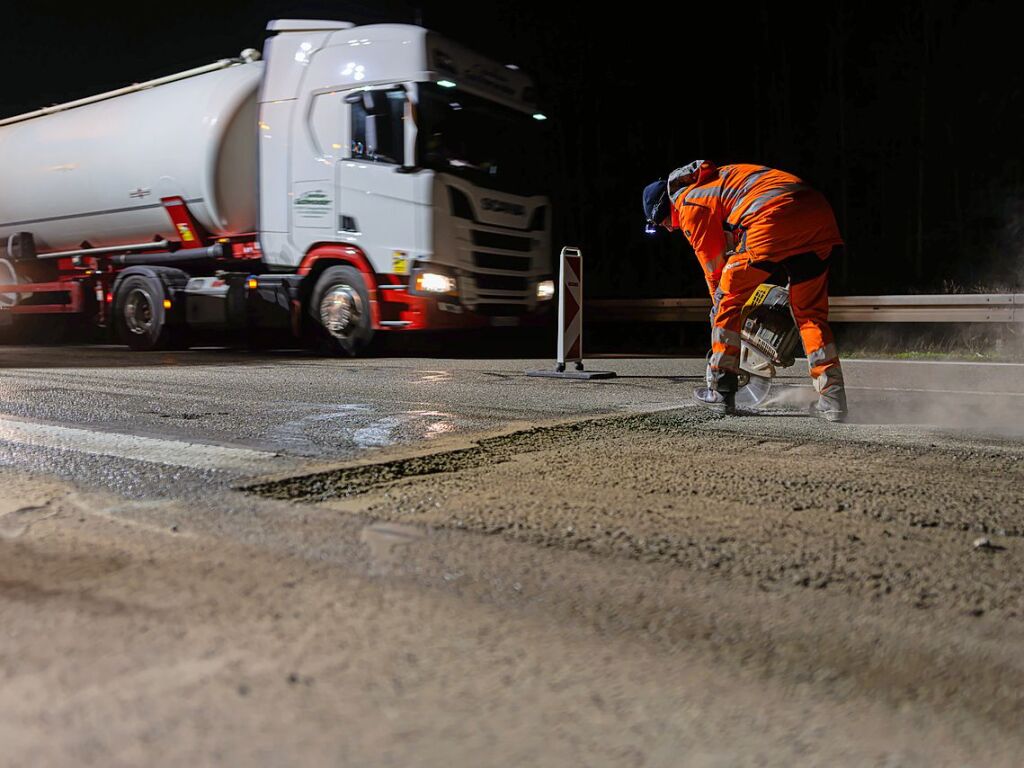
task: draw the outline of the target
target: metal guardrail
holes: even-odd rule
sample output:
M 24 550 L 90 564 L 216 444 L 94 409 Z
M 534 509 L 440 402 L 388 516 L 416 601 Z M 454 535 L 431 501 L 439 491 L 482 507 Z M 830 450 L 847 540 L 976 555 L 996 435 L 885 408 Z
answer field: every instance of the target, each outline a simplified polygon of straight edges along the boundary
M 870 322 L 883 323 L 896 322 L 1005 323 L 1024 322 L 1024 294 L 957 294 L 953 295 L 915 295 L 830 297 L 830 322 Z M 668 322 L 707 321 L 711 303 L 707 298 L 666 298 L 662 299 L 596 299 L 585 302 L 587 322 Z

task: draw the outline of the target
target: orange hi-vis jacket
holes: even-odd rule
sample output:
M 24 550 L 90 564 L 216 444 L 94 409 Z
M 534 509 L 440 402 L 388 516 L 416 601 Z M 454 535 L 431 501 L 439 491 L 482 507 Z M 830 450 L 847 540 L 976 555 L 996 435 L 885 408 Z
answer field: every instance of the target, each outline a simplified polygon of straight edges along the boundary
M 702 184 L 698 182 L 677 191 L 673 196 L 673 223 L 682 230 L 693 248 L 704 270 L 710 293 L 714 295 L 727 259 L 741 259 L 746 262 L 776 262 L 793 255 L 813 251 L 823 259 L 842 241 L 831 207 L 823 196 L 792 174 L 758 165 L 736 164 L 719 167 L 716 177 Z

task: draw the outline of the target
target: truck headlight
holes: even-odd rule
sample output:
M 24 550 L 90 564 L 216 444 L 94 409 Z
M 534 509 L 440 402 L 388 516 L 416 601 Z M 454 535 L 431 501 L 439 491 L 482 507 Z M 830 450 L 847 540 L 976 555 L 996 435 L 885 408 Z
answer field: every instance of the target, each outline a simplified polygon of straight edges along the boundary
M 537 285 L 537 299 L 541 301 L 549 300 L 553 298 L 555 291 L 554 280 L 542 280 Z
M 456 283 L 454 278 L 444 274 L 433 272 L 417 272 L 415 279 L 415 290 L 429 293 L 448 294 L 454 293 L 456 289 Z

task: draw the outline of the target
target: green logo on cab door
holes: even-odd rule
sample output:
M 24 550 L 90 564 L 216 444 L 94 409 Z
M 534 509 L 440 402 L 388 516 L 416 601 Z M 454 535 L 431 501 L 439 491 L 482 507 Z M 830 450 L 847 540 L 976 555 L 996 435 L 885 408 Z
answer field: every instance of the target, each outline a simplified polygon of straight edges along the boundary
M 322 190 L 311 190 L 301 194 L 295 198 L 294 203 L 296 214 L 299 218 L 308 220 L 313 219 L 317 220 L 329 217 L 332 204 L 332 200 L 328 194 Z

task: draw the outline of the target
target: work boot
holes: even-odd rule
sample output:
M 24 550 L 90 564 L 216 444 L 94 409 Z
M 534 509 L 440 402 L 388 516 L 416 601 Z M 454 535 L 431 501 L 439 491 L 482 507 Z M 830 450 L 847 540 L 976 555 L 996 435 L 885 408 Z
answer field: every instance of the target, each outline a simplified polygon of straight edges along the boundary
M 736 413 L 735 400 L 735 392 L 722 392 L 706 387 L 699 387 L 694 390 L 693 397 L 697 402 L 705 406 L 711 407 L 722 412 L 726 415 L 733 415 Z
M 819 418 L 835 423 L 845 422 L 848 412 L 845 390 L 840 387 L 834 387 L 827 392 L 821 393 L 817 402 L 810 406 L 811 414 Z
M 707 386 L 696 388 L 692 396 L 698 403 L 721 411 L 727 415 L 732 415 L 736 414 L 735 397 L 738 386 L 738 378 L 735 373 L 713 370 L 708 366 L 706 373 L 706 380 Z

